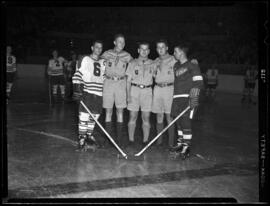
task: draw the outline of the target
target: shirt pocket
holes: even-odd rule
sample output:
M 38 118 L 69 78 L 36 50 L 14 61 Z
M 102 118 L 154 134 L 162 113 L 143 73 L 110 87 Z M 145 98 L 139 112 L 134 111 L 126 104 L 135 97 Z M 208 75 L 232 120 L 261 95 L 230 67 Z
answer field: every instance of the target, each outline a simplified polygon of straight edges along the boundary
M 135 66 L 134 69 L 133 73 L 134 77 L 137 77 L 141 75 L 141 70 L 139 66 Z

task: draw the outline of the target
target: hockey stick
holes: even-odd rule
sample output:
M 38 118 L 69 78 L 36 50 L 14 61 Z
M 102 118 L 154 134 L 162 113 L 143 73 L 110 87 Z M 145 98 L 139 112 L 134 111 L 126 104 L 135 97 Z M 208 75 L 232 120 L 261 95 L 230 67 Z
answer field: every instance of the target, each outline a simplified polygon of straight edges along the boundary
M 51 79 L 50 74 L 48 78 L 49 78 L 48 86 L 49 92 L 49 105 L 51 106 L 52 105 L 51 94 Z
M 87 107 L 83 102 L 84 101 L 80 101 L 81 104 L 90 115 L 95 121 L 104 133 L 106 134 L 109 139 L 118 150 L 126 160 L 127 158 L 127 154 L 124 153 L 121 149 L 115 142 L 113 139 L 107 132 L 99 122 L 98 120 L 94 118 L 93 114 L 91 113 Z
M 169 127 L 173 124 L 185 113 L 190 109 L 190 106 L 189 106 L 179 114 L 172 122 L 168 125 L 154 138 L 139 152 L 134 155 L 135 156 L 139 156 L 151 145 L 166 131 Z

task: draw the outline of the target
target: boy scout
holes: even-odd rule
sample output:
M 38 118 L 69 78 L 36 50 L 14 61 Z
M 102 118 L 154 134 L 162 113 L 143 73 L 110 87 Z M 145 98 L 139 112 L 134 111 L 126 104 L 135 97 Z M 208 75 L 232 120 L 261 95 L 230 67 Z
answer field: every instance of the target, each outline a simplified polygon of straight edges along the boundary
M 101 57 L 105 59 L 106 61 L 105 78 L 103 92 L 103 107 L 106 111 L 105 123 L 105 127 L 108 133 L 112 135 L 112 119 L 113 107 L 115 103 L 116 108 L 117 124 L 117 134 L 115 138 L 116 142 L 120 144 L 119 139 L 116 139 L 117 136 L 119 138 L 123 136 L 123 111 L 126 106 L 126 79 L 125 75 L 126 69 L 128 64 L 132 59 L 131 55 L 127 52 L 123 50 L 125 46 L 125 37 L 121 34 L 117 34 L 114 39 L 114 43 L 115 47 L 114 48 L 104 52 Z M 105 142 L 108 143 L 108 141 Z
M 148 59 L 148 56 L 150 52 L 149 43 L 145 42 L 141 42 L 138 49 L 139 57 L 133 60 L 129 65 L 126 72 L 127 78 L 127 90 L 128 104 L 127 108 L 130 113 L 130 117 L 128 125 L 128 129 L 129 139 L 131 146 L 134 145 L 134 135 L 136 126 L 136 122 L 139 109 L 142 113 L 142 120 L 143 140 L 143 144 L 146 145 L 148 141 L 150 130 L 150 121 L 149 121 L 151 109 L 152 101 L 152 90 L 153 78 L 155 67 L 152 60 Z
M 155 77 L 155 85 L 153 95 L 153 99 L 152 112 L 157 114 L 157 122 L 156 127 L 158 135 L 163 129 L 164 127 L 163 123 L 164 115 L 165 112 L 166 119 L 168 124 L 172 121 L 170 113 L 171 113 L 171 109 L 173 98 L 173 94 L 174 74 L 173 67 L 176 62 L 174 56 L 168 54 L 168 44 L 166 40 L 159 40 L 156 44 L 156 49 L 159 56 L 155 61 L 157 67 Z M 173 146 L 174 142 L 174 126 L 171 126 L 168 131 L 169 137 L 169 146 Z M 162 135 L 157 142 L 158 145 L 161 145 L 162 141 Z

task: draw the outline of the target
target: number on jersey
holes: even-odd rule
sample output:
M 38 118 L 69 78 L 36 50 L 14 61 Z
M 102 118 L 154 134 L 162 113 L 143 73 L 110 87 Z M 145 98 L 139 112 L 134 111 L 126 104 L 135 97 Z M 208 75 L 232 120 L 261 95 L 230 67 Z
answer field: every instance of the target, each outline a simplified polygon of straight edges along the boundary
M 94 71 L 93 72 L 95 76 L 100 76 L 101 74 L 100 67 L 100 63 L 96 62 L 94 62 Z

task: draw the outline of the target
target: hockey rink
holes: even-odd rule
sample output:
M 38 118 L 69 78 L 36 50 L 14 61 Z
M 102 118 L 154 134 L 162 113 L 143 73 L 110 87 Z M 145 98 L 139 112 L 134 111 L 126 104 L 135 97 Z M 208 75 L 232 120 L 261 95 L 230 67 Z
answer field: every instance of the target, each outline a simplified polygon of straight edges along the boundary
M 77 106 L 74 102 L 50 106 L 44 93 L 40 94 L 39 100 L 36 99 L 37 95 L 33 90 L 28 96 L 19 93 L 7 106 L 6 110 L 7 114 L 8 188 L 8 198 L 102 198 L 106 197 L 115 198 L 125 197 L 129 198 L 152 197 L 174 198 L 189 197 L 227 197 L 234 198 L 239 202 L 259 202 L 258 148 L 258 105 L 240 104 L 241 94 L 218 93 L 214 102 L 203 101 L 193 122 L 193 137 L 190 157 L 184 161 L 180 159 L 172 159 L 166 147 L 150 146 L 143 154 L 146 160 L 140 161 L 123 160 L 117 158 L 118 151 L 114 147 L 98 150 L 94 153 L 90 151 L 84 153 L 76 152 L 77 128 Z M 139 145 L 141 140 L 140 121 L 138 118 L 136 136 L 138 143 L 138 152 L 143 147 Z M 155 137 L 155 119 L 152 115 L 151 137 Z M 125 121 L 129 120 L 126 115 Z M 104 118 L 104 113 L 100 118 Z

